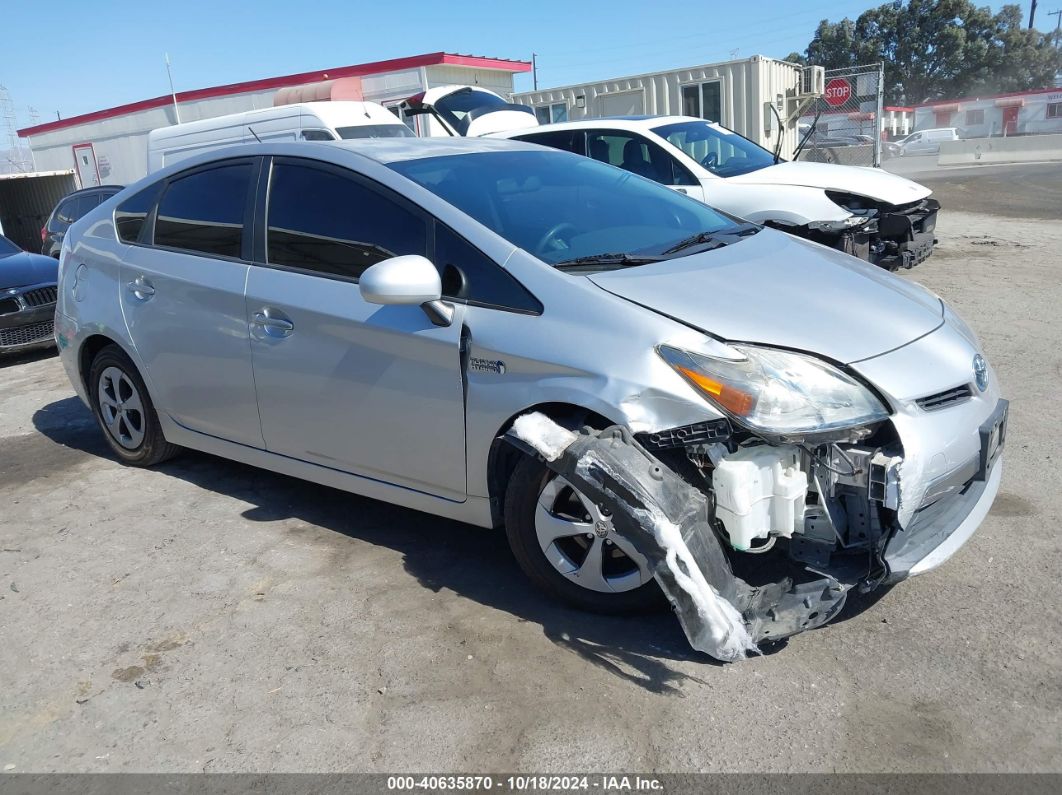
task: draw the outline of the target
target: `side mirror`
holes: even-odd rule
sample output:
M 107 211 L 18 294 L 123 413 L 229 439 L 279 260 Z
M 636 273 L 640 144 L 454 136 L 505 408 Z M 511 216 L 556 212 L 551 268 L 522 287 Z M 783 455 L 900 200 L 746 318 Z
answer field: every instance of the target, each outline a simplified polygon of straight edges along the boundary
M 434 265 L 425 257 L 418 255 L 404 255 L 383 260 L 371 266 L 363 272 L 359 280 L 359 290 L 364 300 L 370 303 L 385 305 L 420 305 L 434 324 L 444 326 L 449 325 L 453 315 L 453 307 L 441 300 L 442 289 L 440 276 Z

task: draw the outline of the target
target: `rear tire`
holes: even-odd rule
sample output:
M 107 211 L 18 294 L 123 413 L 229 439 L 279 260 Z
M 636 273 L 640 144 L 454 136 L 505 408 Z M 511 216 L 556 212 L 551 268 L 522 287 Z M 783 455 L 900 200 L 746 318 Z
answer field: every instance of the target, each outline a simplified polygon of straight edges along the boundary
M 504 515 L 506 532 L 511 549 L 522 570 L 535 585 L 551 596 L 580 609 L 603 614 L 626 614 L 658 609 L 667 604 L 662 592 L 647 570 L 644 558 L 638 564 L 633 559 L 615 555 L 617 546 L 625 554 L 630 543 L 611 534 L 604 552 L 614 556 L 611 563 L 620 565 L 619 574 L 609 580 L 624 590 L 604 592 L 579 585 L 571 574 L 566 575 L 547 555 L 539 536 L 536 515 L 541 512 L 544 495 L 561 492 L 556 483 L 557 476 L 537 459 L 525 456 L 516 467 L 507 486 Z M 606 543 L 603 539 L 584 540 L 584 536 L 593 536 L 592 532 L 574 534 L 566 543 L 576 559 L 580 554 L 578 544 L 583 544 L 583 555 L 590 555 L 586 550 L 590 544 Z M 578 511 L 582 500 L 587 502 L 568 485 L 567 498 L 579 500 L 573 504 Z M 553 550 L 553 560 L 567 560 L 562 551 Z M 623 566 L 637 568 L 636 572 L 623 575 Z M 593 523 L 580 529 L 590 530 Z
M 91 363 L 88 380 L 88 392 L 95 416 L 110 447 L 122 462 L 132 466 L 149 467 L 176 456 L 182 449 L 166 441 L 146 387 L 135 365 L 118 346 L 112 344 L 100 350 Z

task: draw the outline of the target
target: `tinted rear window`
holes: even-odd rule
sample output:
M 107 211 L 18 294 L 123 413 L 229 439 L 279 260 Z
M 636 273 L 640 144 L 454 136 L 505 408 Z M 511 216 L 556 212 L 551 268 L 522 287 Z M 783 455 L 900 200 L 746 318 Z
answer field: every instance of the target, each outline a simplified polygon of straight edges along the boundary
M 179 178 L 170 182 L 160 202 L 155 225 L 154 241 L 156 245 L 213 255 L 237 258 L 241 256 L 242 236 L 251 171 L 251 163 L 241 163 L 214 168 Z
M 157 183 L 121 203 L 115 211 L 115 224 L 118 237 L 123 241 L 129 243 L 135 242 L 139 239 L 146 216 L 154 205 L 162 188 L 163 183 Z
M 414 133 L 404 124 L 373 124 L 342 127 L 337 127 L 336 131 L 342 139 L 376 138 L 393 137 L 415 137 Z

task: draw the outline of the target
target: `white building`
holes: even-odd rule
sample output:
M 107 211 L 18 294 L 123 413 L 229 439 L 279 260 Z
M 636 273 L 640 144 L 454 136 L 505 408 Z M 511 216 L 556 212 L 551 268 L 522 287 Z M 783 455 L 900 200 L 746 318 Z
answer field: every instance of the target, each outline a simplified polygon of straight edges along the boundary
M 973 138 L 1050 133 L 1062 133 L 1062 88 L 1044 88 L 1035 90 L 953 100 L 943 100 L 917 105 L 914 109 L 914 130 L 948 127 L 959 128 L 964 138 Z
M 762 56 L 750 58 L 516 94 L 512 101 L 533 107 L 542 123 L 625 115 L 687 115 L 716 121 L 769 149 L 777 145 L 780 129 L 784 138 L 782 154 L 791 153 L 797 142 L 796 121 L 807 102 L 822 93 L 823 71 L 820 67 L 807 67 Z
M 406 98 L 431 87 L 453 83 L 479 85 L 506 96 L 513 92 L 513 74 L 531 70 L 529 62 L 439 52 L 411 57 L 277 77 L 177 93 L 176 98 L 167 95 L 18 130 L 20 136 L 27 139 L 37 171 L 68 171 L 73 168 L 79 186 L 132 183 L 147 174 L 147 133 L 155 128 L 292 102 L 334 99 L 365 99 L 393 107 Z

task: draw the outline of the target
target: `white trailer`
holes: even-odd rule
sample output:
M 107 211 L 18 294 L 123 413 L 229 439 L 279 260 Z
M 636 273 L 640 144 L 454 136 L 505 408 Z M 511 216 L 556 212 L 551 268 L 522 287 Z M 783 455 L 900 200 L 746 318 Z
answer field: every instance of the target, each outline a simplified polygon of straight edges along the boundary
M 797 122 L 802 110 L 823 92 L 824 74 L 821 67 L 807 67 L 762 56 L 744 59 L 515 94 L 512 101 L 533 108 L 541 124 L 613 116 L 664 115 L 692 116 L 715 121 L 741 134 L 768 149 L 774 150 L 782 136 L 781 155 L 790 156 L 798 143 Z

